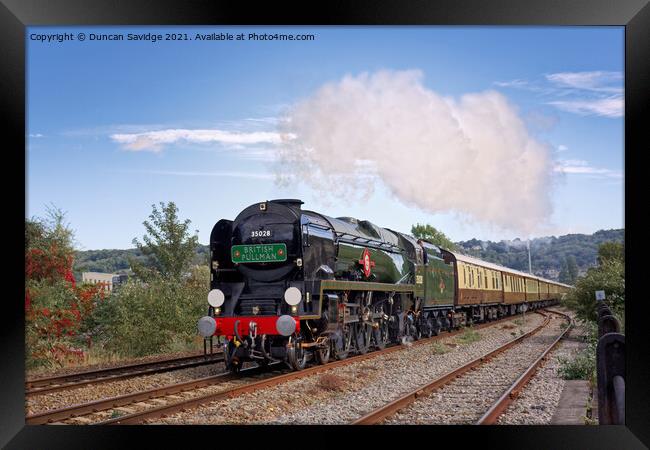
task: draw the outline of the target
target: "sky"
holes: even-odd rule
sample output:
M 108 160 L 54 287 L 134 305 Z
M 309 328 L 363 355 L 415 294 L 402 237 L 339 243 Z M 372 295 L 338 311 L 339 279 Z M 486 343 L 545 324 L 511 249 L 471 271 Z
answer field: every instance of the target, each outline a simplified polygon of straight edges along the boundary
M 455 241 L 473 239 L 496 240 L 579 233 L 624 227 L 624 127 L 623 104 L 624 70 L 624 28 L 614 27 L 219 27 L 31 27 L 27 29 L 26 217 L 43 217 L 51 205 L 65 211 L 79 249 L 132 248 L 132 239 L 141 236 L 153 203 L 175 201 L 181 218 L 190 219 L 201 243 L 207 244 L 212 226 L 221 218 L 232 219 L 249 204 L 276 198 L 300 198 L 305 208 L 333 216 L 352 216 L 407 233 L 414 223 L 430 223 Z M 308 40 L 248 39 L 250 34 L 314 35 Z M 127 40 L 128 35 L 161 34 L 163 40 Z M 212 34 L 231 33 L 233 40 L 200 40 Z M 92 35 L 121 35 L 125 40 L 91 40 Z M 164 40 L 169 32 L 188 40 Z

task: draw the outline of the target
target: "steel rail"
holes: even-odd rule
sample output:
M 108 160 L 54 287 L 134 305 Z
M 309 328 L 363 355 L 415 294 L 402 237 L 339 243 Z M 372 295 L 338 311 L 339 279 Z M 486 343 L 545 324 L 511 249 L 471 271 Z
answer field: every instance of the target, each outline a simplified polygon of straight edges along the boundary
M 353 356 L 326 364 L 307 368 L 303 370 L 291 372 L 215 393 L 199 396 L 172 404 L 157 407 L 100 422 L 97 425 L 126 424 L 139 424 L 148 419 L 165 417 L 176 412 L 183 412 L 200 405 L 238 396 L 264 388 L 274 386 L 282 383 L 333 369 L 397 351 L 403 350 L 410 347 L 402 345 L 395 345 L 384 349 Z M 464 331 L 460 329 L 447 333 L 419 340 L 412 343 L 414 345 L 420 345 L 455 335 Z M 509 316 L 473 326 L 477 329 L 491 326 L 508 320 L 512 320 L 514 316 Z
M 187 390 L 200 388 L 222 382 L 229 381 L 236 377 L 229 373 L 224 373 L 217 375 L 211 376 L 185 382 L 178 383 L 134 393 L 103 399 L 42 412 L 26 416 L 26 425 L 33 425 L 46 424 L 94 413 L 105 410 L 124 406 L 135 403 L 154 399 L 183 392 Z
M 544 352 L 526 370 L 501 396 L 476 423 L 478 425 L 489 425 L 496 424 L 499 418 L 507 409 L 509 405 L 513 402 L 536 373 L 539 367 L 546 359 L 548 354 L 558 345 L 560 341 L 569 331 L 573 327 L 573 322 L 568 315 L 554 311 L 548 311 L 563 316 L 569 319 L 569 324 L 565 330 L 556 338 L 552 344 L 548 346 Z
M 240 379 L 239 375 L 228 373 L 220 374 L 164 386 L 130 394 L 126 394 L 106 399 L 101 399 L 90 402 L 42 412 L 26 416 L 26 425 L 48 424 L 99 412 L 105 410 L 163 397 L 228 381 Z M 274 367 L 270 366 L 259 366 L 241 370 L 239 374 L 245 374 L 250 376 L 262 373 Z
M 353 425 L 370 425 L 378 423 L 413 403 L 419 398 L 428 395 L 474 368 L 484 364 L 499 354 L 512 347 L 521 341 L 533 335 L 538 332 L 550 322 L 550 317 L 539 311 L 535 312 L 546 317 L 542 324 L 530 331 L 508 342 L 502 346 L 475 359 L 457 368 L 450 371 L 433 381 L 423 386 L 421 386 L 381 407 L 377 408 L 351 423 Z
M 184 369 L 214 363 L 223 362 L 224 359 L 220 352 L 212 354 L 204 355 L 203 354 L 172 359 L 149 362 L 88 371 L 50 377 L 39 378 L 26 381 L 26 397 L 47 393 L 70 389 L 88 385 L 109 382 L 138 376 Z

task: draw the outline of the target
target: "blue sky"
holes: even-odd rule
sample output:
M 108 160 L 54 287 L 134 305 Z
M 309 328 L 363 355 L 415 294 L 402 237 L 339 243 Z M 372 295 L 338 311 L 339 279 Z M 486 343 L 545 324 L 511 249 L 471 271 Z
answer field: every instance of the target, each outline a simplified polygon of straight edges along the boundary
M 431 223 L 456 241 L 472 238 L 499 240 L 623 227 L 624 137 L 622 101 L 624 61 L 624 29 L 620 27 L 142 27 L 30 27 L 27 32 L 27 217 L 42 216 L 51 203 L 65 211 L 81 249 L 130 248 L 132 238 L 141 236 L 153 202 L 175 201 L 183 218 L 189 218 L 202 243 L 207 243 L 212 225 L 221 218 L 234 218 L 246 205 L 270 198 L 302 198 L 305 207 L 334 216 L 356 216 L 396 230 L 409 231 L 412 223 Z M 375 190 L 363 198 L 323 199 L 313 180 L 279 158 L 282 135 L 278 120 L 300 102 L 315 108 L 323 105 L 326 95 L 317 96 L 325 84 L 344 94 L 347 75 L 363 93 L 381 86 L 380 98 L 398 102 L 390 89 L 402 85 L 400 74 L 415 73 L 404 82 L 422 94 L 423 105 L 439 96 L 459 103 L 463 95 L 495 90 L 525 126 L 524 142 L 534 142 L 547 168 L 527 168 L 538 179 L 534 192 L 513 206 L 522 215 L 545 195 L 551 207 L 534 211 L 545 223 L 532 230 L 507 229 L 490 210 L 477 210 L 461 196 L 458 202 L 437 209 L 441 196 L 419 205 L 400 192 L 384 173 L 368 179 Z M 43 42 L 29 39 L 31 34 L 76 33 L 189 33 L 254 33 L 314 34 L 314 41 L 93 41 Z M 323 134 L 309 119 L 325 113 L 303 108 L 304 133 Z M 432 173 L 430 189 L 452 190 L 453 184 L 464 185 L 463 176 L 436 187 L 440 165 Z M 294 174 L 287 186 L 276 183 L 277 173 Z M 486 179 L 498 193 L 505 177 Z M 411 146 L 393 147 L 408 162 Z M 373 83 L 373 75 L 388 71 L 388 81 Z M 357 154 L 351 146 L 349 158 L 336 163 L 348 167 Z M 371 120 L 375 111 L 359 111 L 360 120 Z M 346 130 L 332 116 L 329 130 Z M 504 156 L 496 150 L 492 159 L 499 164 Z M 349 175 L 364 176 L 362 165 Z M 444 154 L 447 146 L 438 144 L 437 154 Z M 324 172 L 328 163 L 316 160 Z M 396 117 L 407 110 L 395 108 Z

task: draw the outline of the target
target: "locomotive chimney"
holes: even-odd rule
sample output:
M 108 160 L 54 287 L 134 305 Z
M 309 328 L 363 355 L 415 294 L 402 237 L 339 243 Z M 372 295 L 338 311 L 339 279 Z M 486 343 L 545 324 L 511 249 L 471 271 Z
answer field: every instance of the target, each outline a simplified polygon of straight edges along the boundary
M 304 202 L 298 199 L 275 199 L 277 200 L 272 200 L 268 202 L 271 203 L 275 203 L 280 204 L 284 206 L 286 206 L 294 210 L 298 213 L 300 212 L 301 206 Z

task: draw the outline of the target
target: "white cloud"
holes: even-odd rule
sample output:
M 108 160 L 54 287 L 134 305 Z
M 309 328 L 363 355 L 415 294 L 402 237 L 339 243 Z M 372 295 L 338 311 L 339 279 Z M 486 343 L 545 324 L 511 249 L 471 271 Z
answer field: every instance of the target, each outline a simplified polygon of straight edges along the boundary
M 494 84 L 500 87 L 508 87 L 521 88 L 528 87 L 529 85 L 528 81 L 524 80 L 517 79 L 504 82 L 494 82 Z
M 272 162 L 277 160 L 277 150 L 270 148 L 245 148 L 238 152 L 238 156 L 243 159 L 248 160 L 255 161 Z
M 182 141 L 194 143 L 217 143 L 235 145 L 244 145 L 265 143 L 270 144 L 277 144 L 285 140 L 291 140 L 293 136 L 282 136 L 278 133 L 261 131 L 251 132 L 234 132 L 215 129 L 168 129 L 141 133 L 119 134 L 114 134 L 110 136 L 114 141 L 122 145 L 124 149 L 134 151 L 149 151 L 158 152 L 162 150 L 163 146 L 172 144 Z
M 582 115 L 594 115 L 606 117 L 622 117 L 624 112 L 624 100 L 622 96 L 597 99 L 570 100 L 564 101 L 553 101 L 547 103 L 562 110 Z
M 36 134 L 29 134 L 29 137 L 32 138 L 40 138 L 45 136 L 42 134 L 38 133 Z
M 554 171 L 568 174 L 576 174 L 591 175 L 597 178 L 611 178 L 622 179 L 624 174 L 620 171 L 602 168 L 591 167 L 588 162 L 584 160 L 575 160 L 571 159 L 569 160 L 560 160 L 554 168 Z
M 623 82 L 623 73 L 615 71 L 585 71 L 581 72 L 561 72 L 546 74 L 542 80 L 530 81 L 518 79 L 504 82 L 495 82 L 494 84 L 500 87 L 521 89 L 534 92 L 538 95 L 553 99 L 544 103 L 564 111 L 586 116 L 591 115 L 612 118 L 622 117 L 624 113 Z
M 563 72 L 550 74 L 546 75 L 546 79 L 560 87 L 566 87 L 583 90 L 588 90 L 600 92 L 606 92 L 622 94 L 623 90 L 622 82 L 623 76 L 621 72 L 599 71 L 590 71 L 588 72 Z
M 559 146 L 558 144 L 557 151 L 559 152 L 563 152 L 568 150 L 568 147 L 562 144 L 560 144 Z
M 276 177 L 272 174 L 264 173 L 244 172 L 228 171 L 208 172 L 186 171 L 175 171 L 153 170 L 149 170 L 145 171 L 122 171 L 128 173 L 134 173 L 156 175 L 178 176 L 199 177 L 227 177 L 240 178 L 264 180 L 272 180 Z

